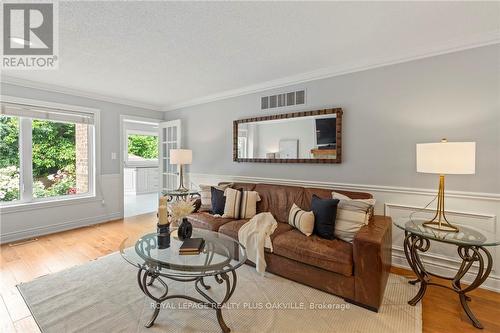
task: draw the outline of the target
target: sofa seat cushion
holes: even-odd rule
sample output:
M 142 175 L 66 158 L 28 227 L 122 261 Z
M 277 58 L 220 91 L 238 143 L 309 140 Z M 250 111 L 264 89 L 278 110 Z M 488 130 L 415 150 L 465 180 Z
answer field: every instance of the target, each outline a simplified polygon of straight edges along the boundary
M 230 222 L 225 224 L 219 228 L 219 232 L 226 235 L 231 237 L 232 238 L 237 240 L 238 238 L 238 232 L 242 225 L 243 226 L 247 221 L 248 223 L 249 219 L 242 219 L 240 220 L 234 220 Z
M 249 221 L 249 219 L 241 219 L 243 220 L 238 220 L 227 223 L 220 227 L 219 232 L 220 232 L 233 238 L 234 239 L 238 239 L 238 231 L 243 225 Z M 285 232 L 289 231 L 294 228 L 288 224 L 278 223 L 277 227 L 273 233 L 270 237 L 272 241 L 279 235 Z
M 348 276 L 353 276 L 353 249 L 352 244 L 338 239 L 330 240 L 318 237 L 317 235 L 306 236 L 297 230 L 292 230 L 281 234 L 276 237 L 273 242 L 274 254 L 278 255 L 333 272 Z
M 215 217 L 211 214 L 207 212 L 199 212 L 191 214 L 187 217 L 188 221 L 192 224 L 194 228 L 198 228 L 205 229 L 213 231 L 218 231 L 221 226 L 229 222 L 234 221 L 234 219 L 229 218 Z

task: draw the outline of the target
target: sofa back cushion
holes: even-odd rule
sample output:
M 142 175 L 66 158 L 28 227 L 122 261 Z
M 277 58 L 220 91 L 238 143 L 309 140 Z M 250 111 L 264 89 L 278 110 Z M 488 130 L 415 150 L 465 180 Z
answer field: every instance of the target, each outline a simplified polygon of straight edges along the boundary
M 200 184 L 199 187 L 200 189 L 201 205 L 200 209 L 203 211 L 211 211 L 212 209 L 212 189 L 211 191 L 212 185 L 208 185 Z M 223 191 L 227 188 L 231 186 L 231 183 L 221 183 L 217 186 L 212 186 L 218 189 Z
M 261 184 L 237 182 L 232 184 L 232 188 L 258 192 L 261 200 L 257 205 L 257 213 L 266 212 L 271 212 L 278 222 L 287 223 L 290 210 L 294 204 L 304 210 L 311 211 L 311 202 L 313 194 L 321 198 L 327 199 L 332 199 L 332 191 L 343 194 L 353 199 L 369 199 L 373 197 L 370 193 L 343 191 L 334 189 L 312 188 L 306 188 L 295 186 L 268 184 Z
M 213 214 L 223 215 L 224 211 L 225 205 L 226 200 L 224 194 L 224 190 L 221 190 L 216 187 L 211 187 L 211 203 L 212 207 L 211 210 Z
M 320 198 L 314 194 L 312 198 L 311 209 L 314 215 L 314 233 L 322 238 L 329 239 L 334 239 L 335 221 L 336 220 L 337 208 L 339 201 L 338 199 L 324 198 Z
M 223 218 L 246 219 L 250 219 L 256 215 L 256 210 L 257 202 L 261 200 L 257 191 L 244 191 L 240 189 L 227 188 L 224 195 L 226 199 L 224 211 Z
M 257 212 L 270 212 L 278 222 L 287 223 L 289 212 L 295 202 L 300 208 L 300 204 L 303 200 L 303 188 L 301 187 L 267 184 L 256 184 L 254 191 L 258 192 L 261 199 L 257 207 Z
M 315 217 L 313 211 L 305 211 L 301 209 L 295 204 L 293 204 L 289 214 L 288 223 L 292 226 L 300 231 L 307 236 L 312 235 L 314 229 L 315 221 Z

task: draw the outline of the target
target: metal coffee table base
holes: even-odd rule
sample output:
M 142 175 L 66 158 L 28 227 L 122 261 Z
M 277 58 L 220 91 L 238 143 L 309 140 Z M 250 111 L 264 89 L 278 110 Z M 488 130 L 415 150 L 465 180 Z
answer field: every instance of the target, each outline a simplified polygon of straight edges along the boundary
M 449 277 L 443 276 L 426 271 L 418 252 L 426 252 L 430 247 L 430 240 L 412 233 L 405 232 L 404 250 L 407 260 L 413 271 L 417 275 L 417 279 L 408 282 L 412 284 L 420 283 L 420 288 L 415 297 L 408 302 L 412 306 L 416 305 L 423 297 L 428 285 L 433 285 L 450 289 L 458 294 L 463 309 L 476 328 L 483 328 L 481 322 L 475 317 L 468 304 L 471 300 L 467 293 L 477 288 L 486 280 L 492 269 L 492 256 L 483 246 L 458 246 L 457 250 L 462 262 L 460 267 L 454 277 Z M 479 263 L 476 277 L 468 287 L 462 288 L 460 281 L 475 262 Z M 451 281 L 452 287 L 430 282 L 430 276 L 433 276 Z
M 222 307 L 231 297 L 235 289 L 237 281 L 235 270 L 225 273 L 221 273 L 213 276 L 216 282 L 220 285 L 225 284 L 225 295 L 221 302 L 217 302 L 204 292 L 203 289 L 207 290 L 212 288 L 204 282 L 204 277 L 182 278 L 165 275 L 156 270 L 143 267 L 138 270 L 137 279 L 140 289 L 150 298 L 155 302 L 155 308 L 152 317 L 144 326 L 148 328 L 153 325 L 160 311 L 162 302 L 171 299 L 179 298 L 202 304 L 215 310 L 218 322 L 223 332 L 226 333 L 230 332 L 230 328 L 226 325 L 222 316 Z M 196 291 L 206 300 L 194 298 L 190 296 L 178 294 L 168 295 L 168 285 L 161 278 L 167 278 L 175 281 L 184 282 L 194 282 Z M 152 294 L 149 289 L 156 280 L 165 288 L 163 294 L 157 297 Z M 229 275 L 233 276 L 231 279 Z

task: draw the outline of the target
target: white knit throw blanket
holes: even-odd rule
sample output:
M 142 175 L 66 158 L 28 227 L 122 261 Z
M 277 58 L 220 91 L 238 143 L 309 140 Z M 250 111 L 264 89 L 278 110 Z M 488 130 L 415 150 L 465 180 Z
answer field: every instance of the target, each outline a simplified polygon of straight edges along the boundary
M 272 251 L 273 251 L 270 235 L 274 232 L 277 227 L 277 222 L 270 212 L 265 212 L 256 215 L 246 223 L 239 229 L 238 236 L 239 241 L 244 245 L 247 251 L 247 255 L 249 260 L 255 263 L 257 272 L 264 274 L 267 265 L 265 259 L 264 252 L 265 252 L 264 248 L 267 247 Z

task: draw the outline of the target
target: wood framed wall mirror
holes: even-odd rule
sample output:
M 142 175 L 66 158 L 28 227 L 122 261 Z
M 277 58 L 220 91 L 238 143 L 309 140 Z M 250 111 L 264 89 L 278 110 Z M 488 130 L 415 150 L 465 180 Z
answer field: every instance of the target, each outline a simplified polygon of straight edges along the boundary
M 342 109 L 338 108 L 282 114 L 237 120 L 233 122 L 233 161 L 238 162 L 288 163 L 341 163 Z

